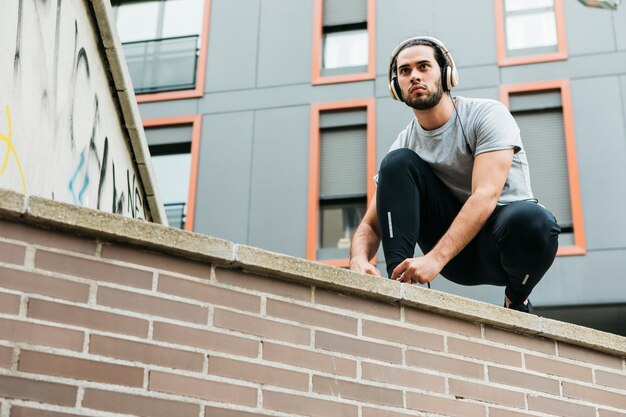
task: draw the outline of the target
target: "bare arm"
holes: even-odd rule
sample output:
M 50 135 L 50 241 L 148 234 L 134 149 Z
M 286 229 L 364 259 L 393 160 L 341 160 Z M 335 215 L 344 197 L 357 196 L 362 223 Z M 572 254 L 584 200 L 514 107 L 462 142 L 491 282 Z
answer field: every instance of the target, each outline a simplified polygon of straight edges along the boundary
M 423 257 L 406 259 L 392 273 L 392 279 L 397 279 L 403 282 L 413 282 L 426 283 L 432 281 L 448 262 L 462 250 L 478 233 L 494 210 L 511 167 L 514 151 L 510 149 L 484 153 L 479 155 L 475 158 L 472 176 L 472 193 L 453 222 L 448 230 L 431 251 Z
M 350 250 L 350 270 L 366 274 L 381 276 L 380 271 L 369 262 L 375 255 L 380 243 L 380 231 L 377 214 L 376 199 L 376 195 L 374 195 L 361 223 L 358 227 L 352 239 Z

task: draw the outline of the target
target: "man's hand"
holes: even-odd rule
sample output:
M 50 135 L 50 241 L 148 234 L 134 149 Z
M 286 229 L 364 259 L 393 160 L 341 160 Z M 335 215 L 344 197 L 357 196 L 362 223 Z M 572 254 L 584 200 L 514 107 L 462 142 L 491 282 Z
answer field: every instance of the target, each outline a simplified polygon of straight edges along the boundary
M 363 274 L 375 275 L 376 276 L 382 276 L 379 270 L 368 261 L 350 260 L 350 270 Z
M 435 259 L 427 255 L 420 257 L 406 259 L 396 267 L 392 273 L 391 279 L 399 281 L 399 282 L 412 283 L 416 282 L 422 284 L 431 283 L 441 271 L 444 265 L 442 265 Z

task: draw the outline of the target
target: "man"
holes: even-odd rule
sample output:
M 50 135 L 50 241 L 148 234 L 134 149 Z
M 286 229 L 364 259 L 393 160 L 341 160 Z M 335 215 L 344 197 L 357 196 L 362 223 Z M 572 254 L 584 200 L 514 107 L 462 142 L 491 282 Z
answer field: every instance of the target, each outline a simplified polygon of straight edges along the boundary
M 527 161 L 517 126 L 507 107 L 493 100 L 452 97 L 449 92 L 458 82 L 458 75 L 453 59 L 441 41 L 430 37 L 415 37 L 400 43 L 392 53 L 388 76 L 390 91 L 393 97 L 404 102 L 413 109 L 415 117 L 399 135 L 381 164 L 377 180 L 377 192 L 353 238 L 350 253 L 350 269 L 366 274 L 381 275 L 369 262 L 382 242 L 389 277 L 400 282 L 425 284 L 431 282 L 439 274 L 452 281 L 464 285 L 492 284 L 506 287 L 504 307 L 532 313 L 533 308 L 527 297 L 551 265 L 556 254 L 560 229 L 553 215 L 537 202 L 531 191 Z M 425 255 L 413 257 L 416 242 Z

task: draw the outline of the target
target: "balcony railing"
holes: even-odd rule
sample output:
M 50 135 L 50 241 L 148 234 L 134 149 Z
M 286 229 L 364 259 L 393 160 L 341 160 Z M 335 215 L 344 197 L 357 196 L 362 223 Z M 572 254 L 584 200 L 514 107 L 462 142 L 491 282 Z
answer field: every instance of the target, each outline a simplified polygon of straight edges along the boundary
M 171 227 L 176 228 L 183 229 L 185 224 L 186 218 L 185 208 L 186 204 L 184 203 L 168 203 L 164 204 L 164 206 L 169 225 Z
M 124 43 L 123 48 L 134 88 L 137 94 L 191 89 L 195 88 L 198 51 L 198 35 L 186 36 Z

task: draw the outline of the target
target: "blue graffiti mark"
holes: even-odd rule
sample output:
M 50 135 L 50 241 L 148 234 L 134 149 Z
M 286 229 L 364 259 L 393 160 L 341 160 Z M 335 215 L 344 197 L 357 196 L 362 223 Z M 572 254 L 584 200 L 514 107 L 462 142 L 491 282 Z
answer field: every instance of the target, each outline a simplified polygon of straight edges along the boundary
M 90 182 L 90 178 L 86 169 L 83 178 L 82 176 L 83 181 L 82 186 L 77 194 L 75 187 L 76 180 L 81 171 L 82 171 L 85 164 L 85 154 L 84 150 L 81 154 L 79 162 L 69 182 L 69 189 L 74 199 L 74 202 L 80 205 L 83 205 L 83 198 L 84 194 L 88 187 Z

